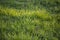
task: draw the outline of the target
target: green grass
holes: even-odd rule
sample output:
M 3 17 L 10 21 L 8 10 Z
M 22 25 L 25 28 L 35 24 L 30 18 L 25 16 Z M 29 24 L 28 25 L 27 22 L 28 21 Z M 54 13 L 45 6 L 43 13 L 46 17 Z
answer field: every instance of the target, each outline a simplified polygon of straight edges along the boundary
M 12 8 L 11 8 L 0 6 L 0 40 L 59 40 L 60 38 L 60 14 L 51 14 L 44 9 L 40 10 L 41 9 L 32 10 L 34 11 L 30 10 L 26 9 L 27 10 L 21 9 L 23 10 L 19 10 Z

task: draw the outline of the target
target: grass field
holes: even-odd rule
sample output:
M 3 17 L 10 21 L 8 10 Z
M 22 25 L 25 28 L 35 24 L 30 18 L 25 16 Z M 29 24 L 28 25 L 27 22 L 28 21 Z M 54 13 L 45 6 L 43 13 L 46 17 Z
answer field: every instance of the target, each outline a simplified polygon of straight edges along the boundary
M 60 13 L 58 12 L 59 11 L 59 9 L 56 10 L 52 12 L 49 11 L 47 11 L 47 9 L 45 7 L 43 7 L 40 9 L 40 8 L 38 8 L 38 6 L 35 7 L 34 5 L 33 7 L 31 6 L 29 9 L 27 8 L 26 9 L 22 8 L 22 9 L 17 9 L 15 7 L 8 7 L 8 6 L 6 6 L 5 4 L 0 4 L 0 40 L 60 40 Z M 52 2 L 52 4 L 55 2 Z M 20 6 L 18 6 L 19 8 Z M 50 7 L 48 9 L 49 10 Z M 5 5 L 3 6 L 3 5 Z M 56 11 L 56 13 L 55 12 Z M 3 1 L 2 1 L 3 2 Z M 13 2 L 13 1 L 12 2 Z M 49 1 L 48 1 L 49 2 Z M 12 3 L 11 3 L 12 4 Z M 17 6 L 16 7 L 17 7 Z M 32 7 L 32 8 L 31 7 Z M 34 8 L 33 7 L 34 7 Z M 59 8 L 59 7 L 58 7 Z M 53 9 L 52 9 L 53 10 Z

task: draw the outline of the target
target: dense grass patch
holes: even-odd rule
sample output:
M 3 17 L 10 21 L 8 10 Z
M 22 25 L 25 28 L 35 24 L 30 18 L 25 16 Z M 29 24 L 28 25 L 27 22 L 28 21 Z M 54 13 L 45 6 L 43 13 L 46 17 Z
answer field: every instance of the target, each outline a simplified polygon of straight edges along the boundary
M 60 38 L 59 34 L 60 36 L 60 14 L 51 14 L 44 9 L 40 10 L 41 9 L 32 10 L 34 11 L 30 10 L 26 9 L 27 10 L 21 9 L 23 10 L 19 10 L 12 8 L 8 8 L 4 7 L 6 8 L 0 6 L 0 40 L 59 40 Z

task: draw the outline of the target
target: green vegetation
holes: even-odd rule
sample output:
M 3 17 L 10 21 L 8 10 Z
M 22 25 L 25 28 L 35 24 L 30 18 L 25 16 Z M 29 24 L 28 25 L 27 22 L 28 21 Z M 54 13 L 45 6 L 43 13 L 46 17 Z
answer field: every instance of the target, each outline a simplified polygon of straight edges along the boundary
M 28 2 L 24 0 L 22 0 L 26 2 L 30 4 L 21 4 L 20 6 L 20 2 L 19 4 L 20 0 L 11 0 L 7 1 L 9 0 L 5 0 L 5 2 L 2 1 L 4 0 L 1 0 L 0 3 L 0 40 L 60 40 L 60 10 L 59 12 L 60 8 L 59 5 L 58 5 L 60 2 L 59 0 L 56 1 L 52 0 L 54 1 L 47 0 L 43 1 L 45 0 L 37 0 L 33 1 L 35 0 L 31 1 L 31 0 Z M 56 10 L 54 10 L 55 8 L 54 9 L 55 6 L 53 8 L 53 4 L 54 6 L 57 1 L 59 3 L 57 4 L 56 5 L 57 9 L 56 7 Z M 49 9 L 50 7 L 50 5 L 53 9 Z M 8 4 L 4 4 L 7 3 L 8 2 Z M 38 4 L 41 3 L 42 2 L 42 4 Z M 21 6 L 23 5 L 24 5 L 26 6 Z M 18 3 L 16 2 L 17 1 L 18 1 Z M 15 4 L 15 8 L 14 6 Z M 51 11 L 52 10 L 54 11 Z

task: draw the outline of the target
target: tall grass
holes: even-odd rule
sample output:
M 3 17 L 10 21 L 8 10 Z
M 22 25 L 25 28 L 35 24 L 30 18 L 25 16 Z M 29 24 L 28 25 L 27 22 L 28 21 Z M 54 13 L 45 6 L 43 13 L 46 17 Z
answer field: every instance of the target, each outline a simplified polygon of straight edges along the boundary
M 1 6 L 0 7 L 0 40 L 59 40 L 60 38 L 60 14 L 51 14 L 47 11 L 45 9 L 39 10 L 41 9 L 32 10 L 34 11 L 30 10 L 26 9 L 27 10 L 21 9 L 23 10 L 19 10 L 12 8 L 8 8 Z

